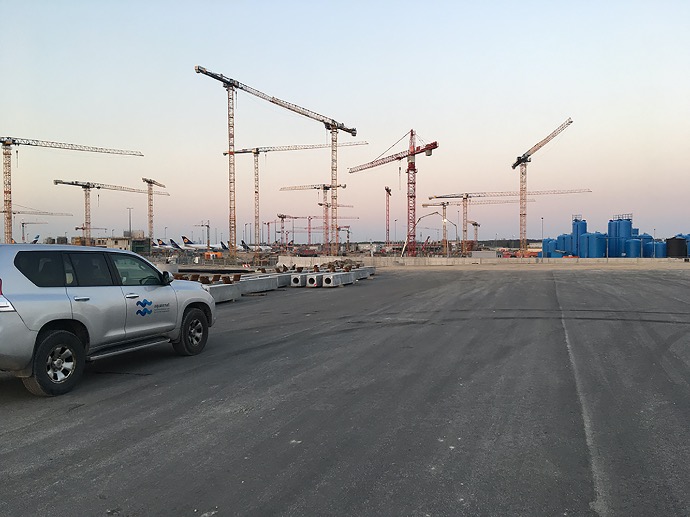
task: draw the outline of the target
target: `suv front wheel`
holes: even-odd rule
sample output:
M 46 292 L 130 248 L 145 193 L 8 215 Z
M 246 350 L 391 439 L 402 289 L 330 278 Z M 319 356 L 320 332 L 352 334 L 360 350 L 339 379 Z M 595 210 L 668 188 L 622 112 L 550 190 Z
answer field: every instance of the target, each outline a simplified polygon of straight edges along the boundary
M 176 353 L 185 356 L 197 355 L 203 351 L 208 337 L 208 321 L 205 314 L 201 309 L 195 308 L 190 308 L 185 311 L 183 316 L 180 335 L 178 341 L 173 342 L 173 347 Z
M 85 365 L 85 355 L 84 346 L 77 336 L 68 331 L 58 330 L 49 333 L 39 342 L 34 355 L 33 364 L 33 373 L 31 377 L 21 379 L 25 386 L 32 394 L 42 396 L 55 396 L 67 393 L 78 383 L 83 373 Z

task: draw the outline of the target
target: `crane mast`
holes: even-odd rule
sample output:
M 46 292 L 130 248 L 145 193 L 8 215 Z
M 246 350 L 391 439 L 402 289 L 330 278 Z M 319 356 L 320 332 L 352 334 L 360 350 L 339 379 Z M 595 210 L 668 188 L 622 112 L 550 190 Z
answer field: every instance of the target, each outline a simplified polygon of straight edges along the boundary
M 3 212 L 5 213 L 4 224 L 4 234 L 6 243 L 12 243 L 12 209 L 11 186 L 11 153 L 12 145 L 26 145 L 70 150 L 124 155 L 143 156 L 142 152 L 104 148 L 39 140 L 11 137 L 0 137 L 3 153 Z
M 522 155 L 518 156 L 514 164 L 511 165 L 514 170 L 519 164 L 520 168 L 520 250 L 523 257 L 526 253 L 527 249 L 526 222 L 526 207 L 527 185 L 527 163 L 531 161 L 531 156 L 567 128 L 572 123 L 572 119 L 569 118 L 545 138 L 536 144 Z
M 150 242 L 153 242 L 154 228 L 154 214 L 153 197 L 154 193 L 153 188 L 154 185 L 162 188 L 166 188 L 165 185 L 152 179 L 142 177 L 142 181 L 147 184 L 148 217 L 148 235 Z
M 416 146 L 416 134 L 413 128 L 409 133 L 410 135 L 408 150 L 369 162 L 349 169 L 350 173 L 358 172 L 367 169 L 402 159 L 407 158 L 407 239 L 406 248 L 409 256 L 416 256 L 416 177 L 415 156 L 423 152 L 428 156 L 432 154 L 432 151 L 438 147 L 438 143 L 435 141 L 424 146 Z
M 385 185 L 386 199 L 386 211 L 385 216 L 386 214 L 386 246 L 388 249 L 391 245 L 389 233 L 389 224 L 390 204 L 391 188 Z
M 133 188 L 129 187 L 92 182 L 72 181 L 66 181 L 58 179 L 54 180 L 55 185 L 61 184 L 80 187 L 84 190 L 84 224 L 82 227 L 84 240 L 87 246 L 91 244 L 91 218 L 90 199 L 91 189 L 96 189 L 113 190 L 138 193 L 148 193 L 147 190 Z M 157 191 L 152 191 L 152 194 L 169 196 L 169 192 Z
M 21 224 L 22 230 L 22 243 L 26 243 L 25 232 L 25 228 L 27 225 L 38 224 L 49 224 L 45 221 L 26 221 L 26 222 L 22 220 Z
M 235 216 L 235 179 L 234 148 L 234 106 L 232 97 L 235 89 L 239 89 L 267 101 L 282 107 L 298 114 L 321 122 L 331 134 L 331 207 L 332 223 L 331 234 L 333 238 L 333 252 L 338 250 L 337 211 L 337 135 L 339 130 L 349 133 L 355 137 L 357 133 L 356 128 L 350 128 L 341 123 L 312 111 L 261 92 L 238 81 L 210 71 L 203 67 L 196 65 L 194 71 L 208 76 L 222 83 L 228 92 L 228 120 L 229 178 L 231 195 L 230 196 L 230 239 L 236 239 Z

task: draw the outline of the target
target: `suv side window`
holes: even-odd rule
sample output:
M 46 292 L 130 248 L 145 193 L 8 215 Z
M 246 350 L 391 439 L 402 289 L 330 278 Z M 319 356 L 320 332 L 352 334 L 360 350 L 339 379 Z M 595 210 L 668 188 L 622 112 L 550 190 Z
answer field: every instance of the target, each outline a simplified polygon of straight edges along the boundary
M 128 255 L 112 253 L 110 257 L 120 278 L 121 284 L 125 286 L 154 285 L 162 285 L 162 281 L 159 272 L 141 259 Z
M 76 284 L 80 286 L 114 286 L 112 277 L 104 254 L 96 252 L 77 252 L 75 253 L 69 253 L 69 258 L 73 269 L 73 273 L 76 278 Z
M 50 251 L 26 251 L 22 252 L 18 252 L 15 258 L 14 263 L 18 270 L 33 283 L 39 287 L 64 287 L 65 283 L 65 273 L 63 267 L 62 256 L 60 252 Z

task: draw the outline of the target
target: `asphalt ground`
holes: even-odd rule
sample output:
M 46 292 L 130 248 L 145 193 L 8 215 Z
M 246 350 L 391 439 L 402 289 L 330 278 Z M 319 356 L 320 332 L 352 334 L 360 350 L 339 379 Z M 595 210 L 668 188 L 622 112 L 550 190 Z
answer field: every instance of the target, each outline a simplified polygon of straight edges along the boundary
M 218 320 L 202 356 L 178 358 L 167 345 L 90 364 L 82 383 L 71 394 L 51 399 L 33 398 L 18 380 L 0 373 L 0 516 L 142 516 L 281 515 L 336 516 L 576 515 L 639 516 L 690 515 L 690 271 L 568 270 L 517 269 L 509 271 L 448 268 L 429 271 L 421 269 L 379 270 L 374 278 L 336 289 L 289 288 L 218 305 Z

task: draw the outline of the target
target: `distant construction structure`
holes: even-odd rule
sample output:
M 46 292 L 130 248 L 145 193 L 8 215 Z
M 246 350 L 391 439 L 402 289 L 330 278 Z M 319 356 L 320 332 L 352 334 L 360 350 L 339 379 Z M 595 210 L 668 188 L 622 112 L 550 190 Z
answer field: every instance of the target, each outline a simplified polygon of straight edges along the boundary
M 12 212 L 11 171 L 11 155 L 12 145 L 26 145 L 79 151 L 138 156 L 144 156 L 141 152 L 87 146 L 31 139 L 8 137 L 0 137 L 3 151 L 3 179 L 4 201 L 3 209 L 4 215 L 4 235 L 5 243 L 10 243 L 13 241 L 12 236 Z

